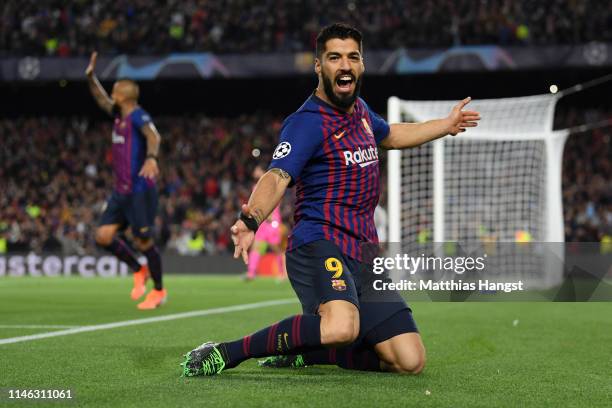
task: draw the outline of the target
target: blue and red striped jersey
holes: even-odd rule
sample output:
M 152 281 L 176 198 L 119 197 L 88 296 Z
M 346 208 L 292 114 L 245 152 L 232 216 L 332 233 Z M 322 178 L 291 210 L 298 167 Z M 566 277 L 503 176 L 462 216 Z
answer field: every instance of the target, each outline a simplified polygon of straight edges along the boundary
M 155 182 L 137 175 L 145 162 L 147 147 L 146 138 L 141 130 L 143 126 L 151 122 L 151 117 L 142 108 L 138 107 L 125 117 L 123 117 L 119 114 L 115 115 L 112 137 L 112 160 L 114 176 L 114 187 L 117 192 L 121 194 L 127 194 L 135 192 L 141 192 L 153 187 Z
M 346 256 L 363 261 L 362 244 L 377 244 L 378 240 L 373 215 L 380 196 L 379 166 L 377 145 L 389 135 L 389 125 L 360 98 L 356 100 L 354 111 L 350 114 L 334 108 L 313 94 L 299 109 L 285 120 L 281 130 L 280 141 L 274 152 L 269 168 L 279 168 L 287 172 L 292 178 L 290 186 L 295 185 L 296 191 L 295 225 L 289 239 L 289 250 L 319 239 L 333 241 Z

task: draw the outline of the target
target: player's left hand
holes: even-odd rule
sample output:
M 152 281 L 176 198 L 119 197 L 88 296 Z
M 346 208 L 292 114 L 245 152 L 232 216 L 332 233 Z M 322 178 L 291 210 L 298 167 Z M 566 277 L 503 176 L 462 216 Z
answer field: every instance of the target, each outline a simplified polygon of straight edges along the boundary
M 152 158 L 148 158 L 150 159 L 146 159 L 138 175 L 149 179 L 155 179 L 159 174 L 159 170 L 158 165 L 156 160 Z
M 454 136 L 461 132 L 465 132 L 467 127 L 476 127 L 478 122 L 481 118 L 479 113 L 475 111 L 464 111 L 463 108 L 471 101 L 471 97 L 467 97 L 454 106 L 447 118 L 449 124 L 448 129 L 448 134 Z

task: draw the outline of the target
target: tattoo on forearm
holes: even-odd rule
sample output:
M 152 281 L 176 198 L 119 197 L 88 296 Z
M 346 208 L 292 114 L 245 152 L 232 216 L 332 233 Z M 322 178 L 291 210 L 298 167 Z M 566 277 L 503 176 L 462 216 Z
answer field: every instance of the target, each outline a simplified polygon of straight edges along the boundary
M 261 225 L 265 217 L 264 218 L 264 214 L 262 210 L 258 208 L 255 208 L 251 210 L 251 212 L 253 217 L 256 221 L 258 225 Z
M 291 177 L 287 172 L 281 169 L 277 168 L 273 168 L 269 171 L 272 173 L 276 174 L 283 179 L 290 179 Z
M 146 126 L 143 128 L 144 132 L 147 142 L 147 155 L 158 156 L 160 143 L 160 138 L 157 133 L 152 130 Z M 148 126 L 155 127 L 152 124 Z
M 104 103 L 105 99 L 104 97 L 99 90 L 96 83 L 95 82 L 91 82 L 89 83 L 91 92 L 96 102 L 100 103 Z
M 97 104 L 104 110 L 108 110 L 112 107 L 112 103 L 110 99 L 95 76 L 89 76 L 88 81 L 90 90 Z
M 272 210 L 272 208 L 266 212 L 260 208 L 255 207 L 254 203 L 250 201 L 248 206 L 252 209 L 250 210 L 252 217 L 256 220 L 259 226 L 265 220 Z M 265 193 L 263 193 L 263 196 L 268 196 L 264 198 L 269 200 L 269 196 L 277 194 L 276 190 L 282 183 L 284 186 L 285 182 L 281 183 L 277 180 L 273 180 L 268 178 L 267 185 L 264 189 Z M 285 171 L 281 169 L 277 168 L 273 168 L 268 171 L 275 174 L 282 180 L 287 181 L 291 180 L 291 176 Z M 259 185 L 260 187 L 261 179 L 254 191 L 258 191 Z M 260 199 L 258 197 L 257 201 L 261 203 Z M 256 196 L 259 197 L 260 193 Z M 271 185 L 270 182 L 273 184 L 275 185 Z

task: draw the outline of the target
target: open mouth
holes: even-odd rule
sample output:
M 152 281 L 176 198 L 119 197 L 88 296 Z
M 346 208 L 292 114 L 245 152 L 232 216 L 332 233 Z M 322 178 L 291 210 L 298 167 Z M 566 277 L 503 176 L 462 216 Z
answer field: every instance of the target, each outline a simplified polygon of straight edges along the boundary
M 351 88 L 355 81 L 355 78 L 350 74 L 342 74 L 337 77 L 335 82 L 340 92 L 350 92 Z

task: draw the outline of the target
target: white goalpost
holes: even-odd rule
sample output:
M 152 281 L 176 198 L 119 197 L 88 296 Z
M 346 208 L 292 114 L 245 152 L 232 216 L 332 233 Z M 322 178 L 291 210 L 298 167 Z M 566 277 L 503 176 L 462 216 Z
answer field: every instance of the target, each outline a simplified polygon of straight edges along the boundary
M 470 110 L 480 111 L 482 119 L 478 126 L 454 137 L 449 136 L 417 148 L 388 152 L 388 191 L 389 243 L 400 243 L 404 252 L 426 243 L 456 242 L 460 243 L 483 242 L 506 243 L 521 242 L 544 243 L 563 243 L 564 237 L 561 179 L 563 147 L 569 131 L 553 131 L 554 108 L 560 95 L 548 94 L 513 98 L 474 100 L 468 106 Z M 456 101 L 410 101 L 392 97 L 388 100 L 388 123 L 407 122 L 419 122 L 447 116 Z M 562 277 L 562 271 L 550 273 L 550 268 L 546 267 L 547 273 L 532 280 L 534 286 L 548 286 Z M 562 261 L 563 253 L 556 254 Z

